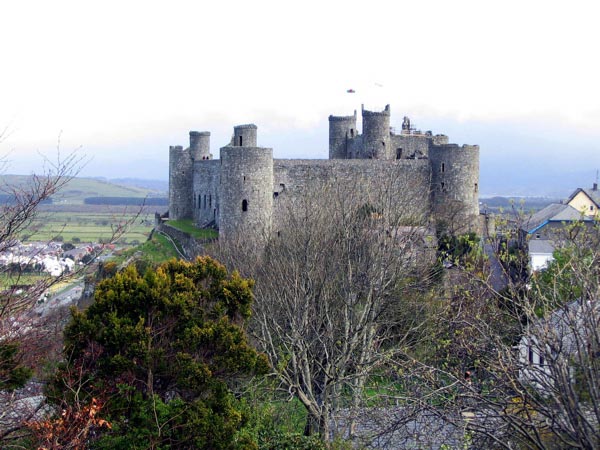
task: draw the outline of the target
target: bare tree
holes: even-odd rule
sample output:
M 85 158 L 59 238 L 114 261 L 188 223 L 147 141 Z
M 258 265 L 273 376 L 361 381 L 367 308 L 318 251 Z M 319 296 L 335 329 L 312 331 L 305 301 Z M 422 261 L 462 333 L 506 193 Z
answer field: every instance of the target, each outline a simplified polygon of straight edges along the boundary
M 278 222 L 265 250 L 243 261 L 239 251 L 237 263 L 247 267 L 256 282 L 253 322 L 250 330 L 270 360 L 279 388 L 289 396 L 299 399 L 309 413 L 305 433 L 317 433 L 329 440 L 338 430 L 331 424 L 342 409 L 356 409 L 363 405 L 365 388 L 371 374 L 388 370 L 388 363 L 398 350 L 410 347 L 423 331 L 422 318 L 429 303 L 417 301 L 426 286 L 431 273 L 435 243 L 424 221 L 425 211 L 408 196 L 397 194 L 405 191 L 410 179 L 391 172 L 388 177 L 364 185 L 337 180 L 311 188 L 292 198 L 285 198 L 283 220 Z M 354 433 L 354 423 L 351 419 L 346 432 Z
M 574 448 L 591 449 L 600 447 L 600 306 L 598 302 L 600 274 L 600 231 L 597 225 L 590 226 L 580 223 L 563 229 L 555 238 L 557 245 L 556 261 L 545 271 L 520 280 L 515 275 L 520 264 L 517 250 L 506 244 L 517 241 L 505 236 L 496 255 L 505 271 L 506 286 L 500 291 L 494 289 L 488 264 L 483 259 L 468 270 L 458 269 L 449 307 L 436 328 L 439 332 L 431 336 L 433 352 L 425 359 L 410 355 L 396 361 L 397 366 L 415 381 L 406 395 L 420 410 L 434 413 L 443 421 L 463 431 L 465 436 L 479 448 L 534 448 L 543 449 Z M 406 423 L 406 417 L 401 410 L 394 421 L 396 429 Z
M 18 431 L 23 429 L 25 422 L 33 417 L 44 405 L 38 389 L 35 393 L 25 393 L 21 399 L 14 390 L 22 387 L 32 374 L 35 367 L 52 352 L 59 353 L 61 329 L 67 314 L 66 310 L 52 312 L 43 316 L 35 312 L 36 304 L 42 294 L 52 285 L 81 274 L 85 267 L 57 277 L 41 277 L 33 284 L 25 283 L 20 262 L 13 267 L 10 286 L 0 293 L 0 441 L 5 445 L 19 437 Z M 39 212 L 39 207 L 68 184 L 71 179 L 77 175 L 85 163 L 85 157 L 76 152 L 63 156 L 58 148 L 55 160 L 44 158 L 44 173 L 24 177 L 22 182 L 11 184 L 4 181 L 0 185 L 0 192 L 6 200 L 0 207 L 0 252 L 8 252 L 18 244 L 24 232 L 31 232 Z M 112 242 L 120 237 L 135 218 L 119 220 L 113 225 Z

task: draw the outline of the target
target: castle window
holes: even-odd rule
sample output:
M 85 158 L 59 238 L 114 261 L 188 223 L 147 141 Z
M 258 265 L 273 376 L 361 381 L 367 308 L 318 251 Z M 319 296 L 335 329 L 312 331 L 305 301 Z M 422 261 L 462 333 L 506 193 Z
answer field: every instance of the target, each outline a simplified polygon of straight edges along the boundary
M 279 194 L 278 192 L 274 192 L 273 194 L 273 198 L 277 198 Z
M 242 136 L 239 136 L 239 146 L 242 146 Z
M 209 194 L 209 208 L 212 207 L 212 196 L 213 195 Z
M 242 202 L 242 210 L 243 212 L 247 212 L 248 208 L 248 202 L 245 198 Z
M 398 160 L 402 158 L 402 154 L 403 150 L 402 148 L 397 148 L 396 151 L 396 159 Z
M 200 209 L 201 207 L 201 194 L 198 194 L 198 203 L 197 208 Z
M 350 129 L 350 136 L 353 137 L 354 137 L 354 129 Z
M 443 181 L 441 184 L 441 190 L 442 192 L 446 192 L 445 184 Z
M 441 163 L 441 169 L 440 169 L 442 173 L 445 172 L 445 163 Z
M 204 196 L 204 209 L 206 209 L 206 193 Z
M 475 188 L 475 192 L 478 192 L 478 183 L 475 183 L 474 188 Z
M 534 351 L 531 345 L 529 345 L 528 348 L 528 359 L 529 363 L 533 363 L 534 359 Z

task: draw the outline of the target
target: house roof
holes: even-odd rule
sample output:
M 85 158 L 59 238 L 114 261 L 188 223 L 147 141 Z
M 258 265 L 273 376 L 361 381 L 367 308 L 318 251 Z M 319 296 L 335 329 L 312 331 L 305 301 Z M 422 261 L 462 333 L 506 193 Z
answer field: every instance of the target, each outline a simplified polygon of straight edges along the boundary
M 600 208 L 600 191 L 592 189 L 577 188 L 569 197 L 567 200 L 567 203 L 571 202 L 580 192 L 582 192 L 589 198 L 594 202 L 597 208 Z
M 528 335 L 537 341 L 541 338 L 546 345 L 553 344 L 554 347 L 563 349 L 569 354 L 580 348 L 580 342 L 582 337 L 593 331 L 590 326 L 594 327 L 593 320 L 600 311 L 600 303 L 597 299 L 587 300 L 578 299 L 556 309 L 548 316 L 537 320 L 529 325 L 529 330 Z M 521 341 L 528 338 L 525 335 Z
M 549 240 L 541 239 L 533 239 L 528 242 L 529 250 L 529 254 L 553 254 L 555 247 L 553 242 Z
M 532 215 L 532 216 L 521 225 L 521 229 L 530 234 L 541 228 L 550 222 L 572 222 L 582 220 L 591 220 L 591 219 L 583 217 L 581 213 L 571 206 L 566 204 L 553 203 Z

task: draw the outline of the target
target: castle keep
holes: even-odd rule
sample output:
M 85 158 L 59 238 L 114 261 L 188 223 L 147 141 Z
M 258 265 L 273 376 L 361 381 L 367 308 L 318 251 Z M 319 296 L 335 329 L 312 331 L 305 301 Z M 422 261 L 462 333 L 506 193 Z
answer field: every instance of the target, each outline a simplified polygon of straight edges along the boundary
M 449 144 L 447 136 L 418 131 L 411 127 L 410 120 L 405 116 L 399 135 L 390 126 L 390 108 L 388 104 L 383 111 L 375 112 L 362 109 L 362 134 L 358 134 L 356 110 L 352 116 L 329 116 L 329 160 L 273 159 L 272 148 L 257 147 L 257 126 L 252 124 L 236 126 L 230 143 L 220 149 L 220 160 L 213 160 L 210 151 L 210 133 L 191 131 L 189 148 L 171 145 L 169 157 L 169 218 L 174 219 L 192 219 L 198 227 L 217 226 L 220 239 L 226 239 L 238 233 L 249 235 L 259 232 L 277 232 L 287 211 L 284 207 L 291 200 L 305 194 L 309 187 L 321 182 L 348 183 L 368 196 L 384 188 L 390 190 L 398 201 L 427 212 L 429 220 L 441 216 L 451 204 L 455 210 L 459 209 L 465 229 L 476 229 L 478 213 L 479 149 L 478 145 L 463 145 Z M 403 181 L 396 185 L 382 186 L 383 180 L 391 178 Z

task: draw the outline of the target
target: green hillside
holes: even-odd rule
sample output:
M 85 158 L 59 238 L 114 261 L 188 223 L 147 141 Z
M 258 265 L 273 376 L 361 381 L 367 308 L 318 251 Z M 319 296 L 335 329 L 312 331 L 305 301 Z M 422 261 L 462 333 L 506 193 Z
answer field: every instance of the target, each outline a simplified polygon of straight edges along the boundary
M 57 205 L 68 205 L 83 204 L 86 197 L 143 197 L 165 196 L 165 193 L 133 186 L 126 186 L 91 178 L 78 178 L 73 179 L 56 195 L 52 197 L 53 203 Z M 31 179 L 30 176 L 18 175 L 0 175 L 0 186 L 19 186 L 24 185 Z

